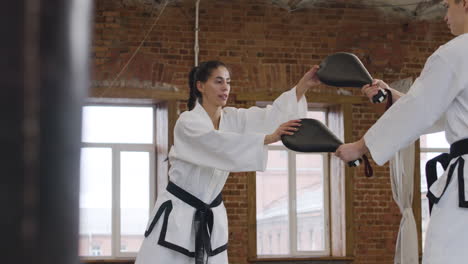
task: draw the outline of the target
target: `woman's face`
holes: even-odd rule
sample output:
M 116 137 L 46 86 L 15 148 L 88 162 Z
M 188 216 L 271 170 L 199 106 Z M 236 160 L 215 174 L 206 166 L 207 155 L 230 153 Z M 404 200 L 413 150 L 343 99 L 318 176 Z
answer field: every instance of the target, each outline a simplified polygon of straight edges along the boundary
M 197 89 L 201 92 L 203 100 L 203 104 L 208 104 L 213 106 L 220 107 L 225 106 L 227 102 L 230 90 L 230 75 L 228 70 L 225 67 L 221 66 L 212 71 L 211 75 L 206 82 L 197 82 Z
M 452 34 L 456 36 L 463 34 L 464 30 L 464 16 L 465 14 L 463 5 L 464 1 L 460 1 L 459 3 L 455 3 L 455 0 L 444 0 L 443 3 L 447 10 L 446 15 L 444 19 Z

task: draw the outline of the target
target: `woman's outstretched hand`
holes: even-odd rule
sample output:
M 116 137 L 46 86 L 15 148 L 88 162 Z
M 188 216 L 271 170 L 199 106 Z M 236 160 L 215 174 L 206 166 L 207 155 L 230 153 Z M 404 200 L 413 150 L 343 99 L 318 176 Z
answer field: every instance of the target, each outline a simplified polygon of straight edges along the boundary
M 302 98 L 302 96 L 306 93 L 308 89 L 314 86 L 321 84 L 321 83 L 316 74 L 320 67 L 319 65 L 314 65 L 309 71 L 304 74 L 304 75 L 299 81 L 296 86 L 296 93 L 298 101 Z
M 301 126 L 301 120 L 299 119 L 297 120 L 291 120 L 280 125 L 272 134 L 268 135 L 265 136 L 264 143 L 265 145 L 274 143 L 280 140 L 282 135 L 292 135 L 297 131 L 299 126 Z

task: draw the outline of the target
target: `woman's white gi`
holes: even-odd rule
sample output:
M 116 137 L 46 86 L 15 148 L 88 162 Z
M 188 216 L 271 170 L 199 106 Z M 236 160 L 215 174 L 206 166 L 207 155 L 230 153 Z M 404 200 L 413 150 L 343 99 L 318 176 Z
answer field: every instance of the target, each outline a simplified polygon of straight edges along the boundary
M 450 144 L 468 138 L 468 33 L 457 37 L 442 46 L 429 57 L 420 76 L 415 82 L 407 94 L 398 100 L 365 134 L 364 139 L 374 159 L 381 166 L 387 161 L 400 149 L 413 142 L 426 132 L 437 132 L 436 124 L 443 124 L 440 130 L 445 130 L 447 139 Z M 451 264 L 468 263 L 468 209 L 460 206 L 463 202 L 460 194 L 464 193 L 464 199 L 468 198 L 468 165 L 461 169 L 464 173 L 462 184 L 458 185 L 458 167 L 448 182 L 447 170 L 431 187 L 429 192 L 440 199 L 433 208 L 427 233 L 423 258 L 423 264 Z M 460 157 L 466 161 L 468 155 L 464 154 Z M 459 157 L 452 159 L 451 164 L 457 161 Z M 443 192 L 448 183 L 447 190 Z
M 290 120 L 306 117 L 307 107 L 305 96 L 298 102 L 295 88 L 285 92 L 266 108 L 253 107 L 248 109 L 239 109 L 231 107 L 225 107 L 222 111 L 219 130 L 215 130 L 211 120 L 204 108 L 197 102 L 193 110 L 182 113 L 177 121 L 174 131 L 174 144 L 169 154 L 169 159 L 171 166 L 169 173 L 170 181 L 209 205 L 220 193 L 230 172 L 256 171 L 265 169 L 267 158 L 267 149 L 264 143 L 265 135 L 270 134 L 276 130 L 280 124 Z M 159 194 L 148 224 L 149 227 L 156 213 L 163 203 L 172 203 L 172 209 L 167 220 L 167 230 L 164 240 L 169 243 L 160 243 L 161 229 L 163 222 L 164 216 L 160 217 L 150 234 L 144 240 L 137 257 L 136 264 L 168 264 L 195 263 L 194 258 L 161 245 L 170 244 L 176 245 L 184 251 L 193 253 L 195 248 L 195 232 L 193 223 L 195 208 L 180 200 L 166 190 Z M 220 252 L 208 258 L 208 263 L 227 264 L 228 260 L 226 248 L 228 240 L 228 225 L 226 211 L 223 202 L 220 205 L 212 208 L 214 223 L 211 235 L 211 248 Z

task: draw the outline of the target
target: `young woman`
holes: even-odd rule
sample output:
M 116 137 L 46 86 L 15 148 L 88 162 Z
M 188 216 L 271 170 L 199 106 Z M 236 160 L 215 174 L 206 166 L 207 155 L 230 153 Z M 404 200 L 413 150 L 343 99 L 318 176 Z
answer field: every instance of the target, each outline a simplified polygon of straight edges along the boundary
M 267 151 L 266 145 L 280 140 L 281 135 L 293 133 L 301 123 L 298 119 L 306 116 L 307 104 L 304 95 L 309 88 L 320 83 L 315 74 L 319 66 L 315 66 L 306 73 L 294 88 L 282 94 L 267 108 L 254 107 L 247 109 L 239 109 L 225 106 L 230 92 L 230 72 L 221 61 L 207 61 L 192 69 L 189 76 L 190 97 L 188 101 L 189 110 L 181 114 L 174 128 L 174 144 L 169 154 L 170 169 L 169 173 L 170 181 L 165 191 L 159 194 L 145 234 L 146 237 L 137 256 L 136 264 L 155 264 L 206 263 L 227 264 L 228 225 L 226 211 L 221 196 L 222 189 L 230 172 L 257 171 L 266 169 Z

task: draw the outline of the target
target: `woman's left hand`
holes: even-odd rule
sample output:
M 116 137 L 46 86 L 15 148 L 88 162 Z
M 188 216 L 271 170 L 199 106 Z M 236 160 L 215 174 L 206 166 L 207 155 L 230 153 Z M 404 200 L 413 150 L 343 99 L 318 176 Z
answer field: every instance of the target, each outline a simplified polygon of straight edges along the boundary
M 306 88 L 308 88 L 321 84 L 321 83 L 316 74 L 320 67 L 319 65 L 314 65 L 309 71 L 304 74 L 304 75 L 298 83 L 298 86 L 302 86 L 303 85 L 308 87 Z
M 296 86 L 297 95 L 298 101 L 303 96 L 308 89 L 314 86 L 321 84 L 321 83 L 316 74 L 316 73 L 320 67 L 319 65 L 314 65 L 309 71 L 304 74 L 304 75 L 299 81 Z

